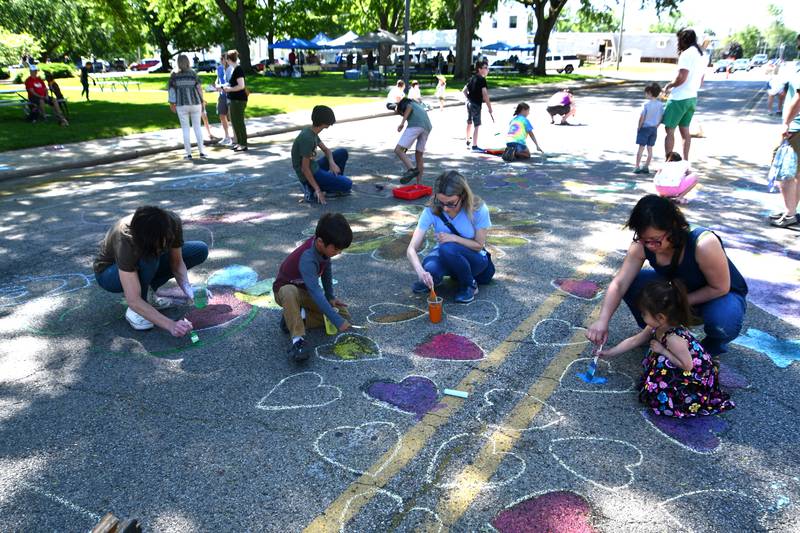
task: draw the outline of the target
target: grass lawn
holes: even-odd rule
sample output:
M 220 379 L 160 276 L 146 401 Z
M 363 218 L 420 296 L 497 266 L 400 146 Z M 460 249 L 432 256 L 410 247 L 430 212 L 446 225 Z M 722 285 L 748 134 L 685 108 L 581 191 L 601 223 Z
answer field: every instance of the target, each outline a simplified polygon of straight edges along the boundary
M 85 102 L 80 97 L 80 84 L 78 78 L 69 78 L 58 81 L 69 103 L 70 127 L 60 128 L 54 120 L 32 124 L 24 121 L 21 107 L 0 107 L 0 151 L 83 141 L 179 127 L 177 117 L 168 109 L 166 87 L 169 74 L 143 74 L 135 76 L 141 83 L 141 90 L 133 88 L 127 92 L 90 86 L 91 102 Z M 251 91 L 246 116 L 252 118 L 311 108 L 321 103 L 333 107 L 367 101 L 372 98 L 384 98 L 385 90 L 367 90 L 367 80 L 344 80 L 341 73 L 324 73 L 320 76 L 304 78 L 281 78 L 257 76 L 248 76 L 247 83 Z M 515 76 L 489 76 L 489 88 L 553 83 L 590 77 L 577 75 L 557 75 L 538 78 Z M 212 124 L 218 122 L 215 107 L 216 99 L 214 94 L 207 94 L 209 115 Z M 452 82 L 448 75 L 449 90 L 458 91 L 463 85 L 459 82 Z M 214 78 L 213 74 L 202 74 L 203 85 L 211 84 Z M 423 94 L 433 95 L 434 87 L 423 87 Z M 19 88 L 19 85 L 4 85 L 3 88 Z M 1 94 L 0 98 L 11 98 Z

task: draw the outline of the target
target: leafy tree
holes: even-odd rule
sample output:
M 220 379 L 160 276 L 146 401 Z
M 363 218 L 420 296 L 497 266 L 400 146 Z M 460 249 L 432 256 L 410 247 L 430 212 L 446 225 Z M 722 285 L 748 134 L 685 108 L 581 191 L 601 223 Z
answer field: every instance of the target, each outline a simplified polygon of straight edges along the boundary
M 587 6 L 580 9 L 575 13 L 572 13 L 567 6 L 562 10 L 561 14 L 556 23 L 555 29 L 560 32 L 612 32 L 618 30 L 620 23 L 620 19 L 614 15 L 613 11 L 606 5 L 601 9 L 594 8 L 590 3 Z
M 796 51 L 795 45 L 797 32 L 789 28 L 784 24 L 783 17 L 783 10 L 778 6 L 770 3 L 768 10 L 773 19 L 764 32 L 764 36 L 768 48 L 775 51 L 777 57 L 781 45 L 785 45 L 784 52 L 784 57 L 789 59 L 795 57 Z
M 0 29 L 0 66 L 11 65 L 19 62 L 22 56 L 26 54 L 30 56 L 37 57 L 42 50 L 34 37 L 25 33 L 19 34 L 13 33 Z
M 12 33 L 33 35 L 41 45 L 41 57 L 46 59 L 67 51 L 80 48 L 82 43 L 84 23 L 82 19 L 85 13 L 81 2 L 43 2 L 36 0 L 3 0 L 0 4 L 0 26 Z
M 654 33 L 669 33 L 674 34 L 683 28 L 688 27 L 693 27 L 694 23 L 683 18 L 680 12 L 676 11 L 671 11 L 667 13 L 659 13 L 659 22 L 655 24 L 650 25 L 649 32 Z
M 764 37 L 759 29 L 753 25 L 749 25 L 730 36 L 726 42 L 728 46 L 729 50 L 733 52 L 731 55 L 737 58 L 745 57 L 749 57 L 759 52 L 759 45 L 764 41 Z M 741 50 L 731 50 L 731 44 L 738 44 Z
M 458 79 L 466 79 L 471 70 L 473 48 L 472 47 L 475 31 L 479 23 L 481 15 L 485 12 L 496 10 L 497 6 L 497 0 L 459 0 L 453 7 L 455 25 L 457 32 L 455 55 L 454 76 Z

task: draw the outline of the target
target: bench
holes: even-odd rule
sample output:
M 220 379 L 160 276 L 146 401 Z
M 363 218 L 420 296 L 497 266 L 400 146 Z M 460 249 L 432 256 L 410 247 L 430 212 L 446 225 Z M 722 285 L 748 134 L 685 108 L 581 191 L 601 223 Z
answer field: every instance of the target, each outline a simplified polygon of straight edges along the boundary
M 117 85 L 121 87 L 126 91 L 128 91 L 128 86 L 135 84 L 140 91 L 141 84 L 138 80 L 125 75 L 118 75 L 110 74 L 100 77 L 95 75 L 94 80 L 96 85 L 100 86 L 101 93 L 104 89 L 104 86 L 109 85 L 112 91 L 116 90 Z

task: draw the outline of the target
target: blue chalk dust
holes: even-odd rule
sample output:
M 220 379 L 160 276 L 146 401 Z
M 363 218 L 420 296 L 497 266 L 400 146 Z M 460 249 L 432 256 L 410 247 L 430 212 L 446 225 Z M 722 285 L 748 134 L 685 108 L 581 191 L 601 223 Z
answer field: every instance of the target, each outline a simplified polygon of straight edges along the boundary
M 607 382 L 607 378 L 598 376 L 589 375 L 588 371 L 585 373 L 576 373 L 576 376 L 586 383 L 599 384 L 604 384 Z

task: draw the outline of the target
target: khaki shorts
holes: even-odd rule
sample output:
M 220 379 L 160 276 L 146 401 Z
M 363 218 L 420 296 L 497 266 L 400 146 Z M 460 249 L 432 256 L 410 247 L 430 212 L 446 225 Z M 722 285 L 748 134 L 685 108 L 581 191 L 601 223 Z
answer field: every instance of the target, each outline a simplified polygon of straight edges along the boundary
M 428 131 L 421 127 L 407 127 L 401 136 L 401 137 L 397 144 L 401 147 L 407 150 L 411 148 L 415 141 L 416 141 L 415 151 L 420 153 L 424 152 L 429 133 Z

